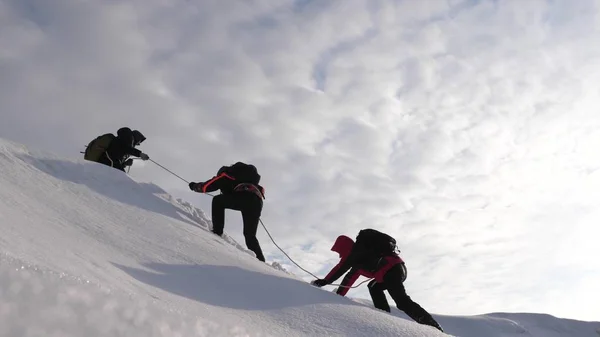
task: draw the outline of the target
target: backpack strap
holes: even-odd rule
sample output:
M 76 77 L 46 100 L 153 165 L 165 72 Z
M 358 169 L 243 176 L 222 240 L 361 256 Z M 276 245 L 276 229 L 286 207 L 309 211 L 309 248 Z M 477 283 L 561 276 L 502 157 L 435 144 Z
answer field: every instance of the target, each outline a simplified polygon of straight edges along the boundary
M 249 183 L 239 183 L 241 184 L 237 184 L 234 188 L 234 192 L 249 192 L 253 193 L 258 196 L 261 200 L 265 198 L 263 192 L 256 185 Z

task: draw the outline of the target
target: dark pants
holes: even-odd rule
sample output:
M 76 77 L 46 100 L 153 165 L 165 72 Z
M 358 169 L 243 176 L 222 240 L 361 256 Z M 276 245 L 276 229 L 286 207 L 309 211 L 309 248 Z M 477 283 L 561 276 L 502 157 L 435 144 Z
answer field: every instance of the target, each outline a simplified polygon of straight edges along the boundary
M 105 152 L 99 158 L 97 162 L 114 168 L 123 171 L 125 171 L 125 167 L 117 160 L 111 158 L 109 153 Z
M 405 277 L 405 270 L 401 264 L 393 266 L 385 275 L 383 283 L 379 283 L 374 280 L 368 284 L 369 291 L 374 305 L 376 308 L 390 312 L 390 308 L 384 290 L 387 290 L 394 301 L 398 309 L 406 313 L 412 319 L 419 323 L 432 326 L 441 330 L 442 329 L 432 316 L 424 309 L 410 298 L 407 294 L 403 284 Z
M 254 252 L 259 260 L 265 262 L 264 256 L 256 236 L 258 225 L 262 210 L 262 200 L 257 196 L 250 192 L 235 192 L 230 194 L 222 194 L 215 196 L 212 200 L 212 214 L 213 232 L 218 235 L 223 235 L 225 216 L 225 209 L 229 209 L 241 211 L 243 220 L 243 232 L 247 248 Z

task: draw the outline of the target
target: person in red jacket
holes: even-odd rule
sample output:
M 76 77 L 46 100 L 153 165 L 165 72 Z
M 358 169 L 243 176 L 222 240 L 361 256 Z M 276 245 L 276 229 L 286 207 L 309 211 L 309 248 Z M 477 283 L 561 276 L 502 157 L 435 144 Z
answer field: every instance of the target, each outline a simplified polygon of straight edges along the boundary
M 331 250 L 339 253 L 341 260 L 324 278 L 311 282 L 314 286 L 321 287 L 333 283 L 348 271 L 341 284 L 336 291 L 337 294 L 344 296 L 352 285 L 361 275 L 373 279 L 369 284 L 369 292 L 375 307 L 391 313 L 384 291 L 386 289 L 395 302 L 398 309 L 404 312 L 418 323 L 432 326 L 443 332 L 443 330 L 437 321 L 424 309 L 407 295 L 403 283 L 406 279 L 407 270 L 404 262 L 396 252 L 397 247 L 395 239 L 384 233 L 371 229 L 364 229 L 359 232 L 356 242 L 346 236 L 339 236 Z
M 340 260 L 337 265 L 333 267 L 329 273 L 325 277 L 325 279 L 329 279 L 342 267 L 350 253 L 354 244 L 353 240 L 347 236 L 341 235 L 336 240 L 330 251 L 332 251 L 339 253 Z M 369 278 L 375 278 L 374 274 L 362 269 L 352 268 L 345 276 L 340 286 L 337 288 L 336 293 L 342 296 L 345 296 L 349 290 L 360 276 L 363 276 Z
M 233 165 L 221 167 L 214 177 L 204 182 L 191 182 L 188 187 L 193 191 L 201 193 L 207 193 L 220 190 L 221 194 L 213 197 L 212 204 L 212 215 L 213 233 L 220 236 L 223 234 L 226 209 L 241 211 L 243 220 L 243 232 L 247 248 L 254 252 L 260 261 L 265 262 L 265 258 L 262 251 L 256 236 L 258 226 L 263 206 L 264 193 L 264 189 L 259 183 L 261 178 L 255 166 L 240 162 L 238 162 Z

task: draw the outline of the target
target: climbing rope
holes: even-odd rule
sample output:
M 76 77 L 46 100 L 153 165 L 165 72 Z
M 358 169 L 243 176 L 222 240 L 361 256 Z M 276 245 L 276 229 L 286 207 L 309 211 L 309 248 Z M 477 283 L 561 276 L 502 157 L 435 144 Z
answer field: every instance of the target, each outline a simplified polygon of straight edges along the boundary
M 189 181 L 186 180 L 181 177 L 170 170 L 163 166 L 151 159 L 148 160 L 150 161 L 158 166 L 176 177 L 180 179 L 188 184 L 189 184 Z
M 317 279 L 321 279 L 315 275 L 302 267 L 291 258 L 275 241 L 264 224 L 262 220 L 263 219 L 259 219 L 260 222 L 265 231 L 275 246 L 294 264 L 300 269 Z M 368 279 L 364 281 L 355 286 L 346 286 L 339 284 L 329 284 L 329 285 L 341 287 L 346 288 L 356 288 L 373 279 Z

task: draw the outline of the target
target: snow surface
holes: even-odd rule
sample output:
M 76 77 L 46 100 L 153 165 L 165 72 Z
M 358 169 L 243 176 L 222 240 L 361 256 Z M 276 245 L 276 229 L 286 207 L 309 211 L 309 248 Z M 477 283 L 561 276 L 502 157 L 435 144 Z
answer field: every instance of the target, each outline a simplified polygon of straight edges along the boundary
M 176 200 L 156 185 L 136 182 L 123 173 L 95 163 L 66 160 L 0 139 L 0 336 L 338 336 L 445 336 L 433 328 L 414 323 L 397 310 L 390 314 L 374 309 L 369 301 L 345 298 L 332 293 L 330 289 L 317 289 L 278 266 L 261 263 L 244 247 L 228 236 L 221 238 L 209 232 L 210 222 L 204 212 L 181 200 Z M 434 315 L 449 334 L 468 337 L 557 336 L 599 337 L 600 322 L 583 322 L 536 314 L 497 314 L 463 317 Z

